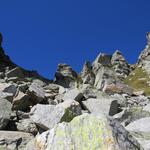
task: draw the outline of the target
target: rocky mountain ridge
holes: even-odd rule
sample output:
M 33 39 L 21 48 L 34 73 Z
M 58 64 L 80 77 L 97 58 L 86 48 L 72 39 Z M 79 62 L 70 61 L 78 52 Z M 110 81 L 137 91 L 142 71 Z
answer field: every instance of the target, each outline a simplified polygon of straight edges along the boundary
M 93 63 L 86 61 L 80 74 L 77 74 L 68 64 L 59 64 L 55 76 L 55 80 L 49 80 L 44 78 L 34 71 L 28 71 L 14 64 L 4 52 L 2 45 L 2 36 L 0 33 L 0 150 L 84 150 L 82 149 L 90 150 L 146 150 L 150 149 L 150 123 L 150 77 L 149 73 L 150 55 L 150 33 L 147 33 L 147 38 L 148 42 L 146 48 L 141 52 L 137 64 L 130 66 L 118 49 L 113 55 L 109 55 L 101 53 L 99 54 Z

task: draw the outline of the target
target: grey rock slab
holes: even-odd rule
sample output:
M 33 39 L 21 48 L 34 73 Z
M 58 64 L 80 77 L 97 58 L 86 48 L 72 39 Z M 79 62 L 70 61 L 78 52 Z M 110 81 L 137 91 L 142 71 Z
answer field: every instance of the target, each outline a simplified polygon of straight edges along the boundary
M 150 117 L 144 117 L 146 118 L 142 118 L 131 123 L 126 127 L 127 130 L 132 132 L 136 132 L 148 134 L 150 135 Z
M 107 98 L 109 99 L 105 98 L 99 99 L 90 98 L 90 99 L 85 100 L 87 101 L 82 101 L 83 105 L 85 108 L 86 109 L 91 113 L 100 114 L 105 114 L 113 116 L 114 115 L 118 113 L 118 104 L 116 100 L 111 99 Z
M 12 105 L 8 100 L 4 99 L 0 99 L 0 129 L 4 129 L 8 123 L 8 122 L 10 118 L 11 114 L 12 110 L 11 112 Z
M 29 88 L 27 92 L 27 93 L 30 97 L 35 103 L 38 103 L 44 100 L 45 98 L 45 93 L 43 88 L 35 83 L 32 83 Z
M 77 89 L 76 88 L 71 90 L 70 90 L 65 93 L 62 99 L 65 101 L 71 99 L 72 99 L 79 102 L 80 101 L 81 101 L 84 96 L 83 97 L 83 93 L 82 93 Z
M 22 150 L 26 147 L 27 143 L 34 137 L 31 134 L 23 132 L 11 131 L 0 131 L 0 148 L 4 148 L 6 150 L 18 150 L 16 149 L 20 150 L 18 149 Z
M 20 121 L 16 123 L 17 130 L 20 131 L 24 132 L 31 133 L 34 135 L 38 132 L 38 130 L 34 122 L 30 119 L 24 119 L 22 120 L 18 120 Z
M 37 124 L 40 127 L 45 130 L 53 128 L 57 123 L 65 121 L 65 122 L 69 122 L 70 121 L 76 116 L 80 115 L 81 113 L 81 108 L 78 102 L 72 100 L 68 100 L 68 101 L 61 103 L 55 106 L 53 105 L 44 105 L 38 104 L 34 106 L 31 110 L 30 115 L 31 120 Z
M 150 117 L 146 117 L 135 121 L 131 123 L 127 126 L 126 127 L 126 128 L 137 140 L 144 148 L 144 150 L 149 150 L 150 148 L 150 143 L 149 145 L 150 141 Z

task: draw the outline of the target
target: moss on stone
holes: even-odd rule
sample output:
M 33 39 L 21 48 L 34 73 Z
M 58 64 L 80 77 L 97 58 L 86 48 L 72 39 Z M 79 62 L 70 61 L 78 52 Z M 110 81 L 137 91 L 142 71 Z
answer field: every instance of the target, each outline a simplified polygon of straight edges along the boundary
M 125 83 L 135 89 L 135 91 L 138 91 L 143 90 L 146 96 L 149 96 L 150 94 L 150 87 L 148 83 L 149 81 L 150 83 L 150 78 L 149 74 L 143 69 L 138 67 L 124 80 Z
M 70 122 L 73 118 L 77 116 L 73 111 L 68 108 L 64 110 L 66 111 L 65 112 L 63 117 L 62 117 L 60 122 L 66 121 L 64 122 Z

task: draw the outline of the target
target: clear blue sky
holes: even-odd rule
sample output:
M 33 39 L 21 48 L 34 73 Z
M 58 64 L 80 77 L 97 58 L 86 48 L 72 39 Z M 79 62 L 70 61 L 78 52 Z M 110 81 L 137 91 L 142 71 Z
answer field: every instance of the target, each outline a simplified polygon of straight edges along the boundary
M 13 61 L 24 68 L 32 70 L 32 69 L 36 70 L 41 74 L 49 78 L 53 78 L 58 63 L 65 63 L 69 64 L 78 72 L 80 71 L 85 60 L 93 61 L 100 51 L 105 53 L 112 54 L 116 49 L 120 49 L 130 64 L 131 63 L 135 63 L 140 52 L 146 45 L 145 33 L 150 30 L 150 0 L 0 0 L 0 30 L 4 36 L 4 41 L 3 46 Z

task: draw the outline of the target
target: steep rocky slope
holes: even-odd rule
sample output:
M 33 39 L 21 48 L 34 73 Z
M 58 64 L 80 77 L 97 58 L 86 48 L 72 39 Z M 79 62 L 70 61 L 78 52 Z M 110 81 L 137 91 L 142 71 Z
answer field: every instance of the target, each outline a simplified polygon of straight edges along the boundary
M 150 77 L 149 73 L 150 53 L 150 33 L 147 34 L 148 43 L 146 47 L 142 52 L 136 65 L 129 65 L 119 50 L 116 50 L 113 55 L 109 55 L 101 53 L 99 54 L 93 63 L 86 61 L 80 74 L 77 74 L 68 64 L 59 64 L 55 76 L 55 80 L 49 80 L 44 78 L 34 71 L 29 71 L 22 68 L 13 63 L 5 53 L 2 47 L 2 36 L 0 33 L 0 150 L 85 150 L 150 150 L 150 123 L 150 100 L 149 96 L 150 92 Z

